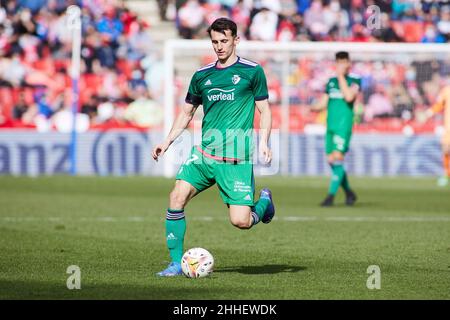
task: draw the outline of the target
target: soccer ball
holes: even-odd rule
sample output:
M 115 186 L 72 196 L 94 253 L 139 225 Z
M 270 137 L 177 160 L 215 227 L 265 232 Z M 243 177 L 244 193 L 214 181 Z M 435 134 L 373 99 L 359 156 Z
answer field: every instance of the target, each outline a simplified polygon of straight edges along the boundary
M 205 277 L 209 275 L 213 272 L 214 263 L 214 259 L 210 252 L 205 249 L 201 248 L 192 248 L 185 252 L 182 258 L 182 270 L 185 276 L 192 278 L 198 278 Z

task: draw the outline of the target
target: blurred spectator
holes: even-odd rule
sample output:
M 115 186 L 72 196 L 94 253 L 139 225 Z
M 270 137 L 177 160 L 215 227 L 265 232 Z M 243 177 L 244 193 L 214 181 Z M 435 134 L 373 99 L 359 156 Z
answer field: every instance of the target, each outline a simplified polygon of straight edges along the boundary
M 55 111 L 53 109 L 48 99 L 47 93 L 46 93 L 44 89 L 38 91 L 35 95 L 35 101 L 37 105 L 37 109 L 38 115 L 40 115 L 48 119 L 52 116 Z
M 200 4 L 198 0 L 188 0 L 180 9 L 178 13 L 179 21 L 179 30 L 180 34 L 183 38 L 190 39 L 197 38 L 197 35 L 202 27 L 205 17 L 205 10 Z
M 123 31 L 123 23 L 116 16 L 116 11 L 114 7 L 108 6 L 105 11 L 105 15 L 97 22 L 96 27 L 99 32 L 103 35 L 108 36 L 104 39 L 113 44 L 117 43 L 119 37 Z
M 405 87 L 400 80 L 398 80 L 393 82 L 390 88 L 389 96 L 393 106 L 394 110 L 392 115 L 396 117 L 401 117 L 404 111 L 413 109 L 413 101 Z
M 297 7 L 298 5 L 297 13 L 301 14 L 302 16 L 309 7 L 311 3 L 311 0 L 297 0 Z
M 380 84 L 375 87 L 375 91 L 370 97 L 366 106 L 365 105 L 364 121 L 370 122 L 376 117 L 386 117 L 391 116 L 394 110 L 389 97 L 384 87 Z
M 53 119 L 53 125 L 58 132 L 67 133 L 73 132 L 72 131 L 74 120 L 74 114 L 69 108 L 65 108 L 56 113 Z M 85 132 L 89 130 L 90 124 L 89 116 L 85 114 L 81 113 L 75 114 L 76 120 L 76 132 Z
M 91 123 L 95 123 L 97 115 L 97 107 L 100 101 L 99 100 L 98 96 L 94 95 L 89 95 L 89 100 L 82 104 L 81 111 L 81 113 L 88 115 L 91 122 Z
M 446 41 L 448 41 L 450 37 L 450 5 L 449 7 L 448 5 L 443 7 L 441 11 L 440 20 L 437 24 L 437 28 L 440 33 L 445 37 Z
M 425 33 L 421 41 L 423 43 L 445 43 L 446 41 L 444 37 L 440 34 L 438 32 L 435 26 L 430 24 L 430 25 L 427 26 Z
M 359 24 L 354 24 L 352 30 L 352 36 L 350 40 L 353 42 L 365 42 L 369 41 L 369 35 L 363 25 Z
M 132 124 L 139 127 L 145 127 L 145 128 L 157 126 L 162 124 L 164 117 L 164 113 L 162 107 L 155 101 L 151 99 L 147 89 L 143 86 L 139 86 L 136 91 L 136 95 L 134 101 L 129 104 L 126 109 L 124 113 L 124 118 Z
M 47 4 L 47 0 L 17 0 L 18 4 L 22 7 L 27 8 L 35 14 L 36 13 L 45 5 Z
M 232 8 L 237 5 L 238 1 L 239 0 L 209 0 L 208 2 L 211 4 L 218 4 L 224 8 L 228 11 L 231 12 Z
M 397 20 L 403 18 L 407 12 L 411 12 L 414 8 L 414 1 L 404 0 L 392 0 L 392 11 L 393 19 Z
M 312 40 L 320 40 L 323 36 L 327 34 L 329 30 L 329 27 L 325 20 L 325 16 L 323 14 L 323 8 L 321 0 L 314 0 L 309 8 L 305 11 L 304 18 L 304 24 L 308 29 L 312 37 Z
M 142 60 L 145 56 L 151 52 L 153 46 L 152 39 L 146 31 L 144 22 L 140 21 L 133 21 L 130 25 L 128 40 L 128 46 L 127 59 L 135 61 Z
M 239 0 L 236 4 L 236 5 L 232 7 L 231 11 L 231 15 L 230 18 L 234 21 L 236 22 L 238 28 L 238 32 L 241 36 L 246 37 L 248 37 L 248 28 L 250 24 L 250 21 L 251 7 L 246 4 L 244 0 Z
M 21 61 L 19 53 L 15 53 L 11 55 L 13 56 L 7 55 L 2 59 L 0 61 L 0 79 L 2 79 L 5 85 L 14 86 L 16 87 L 22 85 L 25 78 L 26 73 L 26 69 L 24 65 Z
M 298 9 L 296 0 L 280 0 L 280 11 L 279 13 L 281 17 L 291 17 L 296 14 L 297 14 Z
M 97 109 L 97 116 L 96 121 L 99 125 L 100 124 L 106 123 L 114 118 L 115 114 L 115 110 L 116 106 L 105 98 L 102 98 L 100 103 L 98 104 Z
M 169 1 L 167 0 L 157 0 L 159 11 L 160 19 L 164 21 L 167 20 L 166 16 L 168 7 L 169 5 Z
M 23 92 L 22 91 L 19 95 L 18 101 L 17 102 L 14 106 L 12 112 L 12 118 L 15 120 L 21 120 L 23 116 L 27 111 L 28 109 L 28 105 L 25 99 L 25 93 Z
M 271 41 L 275 40 L 276 36 L 278 20 L 278 15 L 274 12 L 266 8 L 263 8 L 254 16 L 253 21 L 250 27 L 250 36 L 252 40 Z
M 147 85 L 144 79 L 144 76 L 142 70 L 138 69 L 134 69 L 131 74 L 131 78 L 129 81 L 129 86 L 131 90 L 135 90 L 139 87 L 147 87 Z
M 296 34 L 296 29 L 294 25 L 291 21 L 287 19 L 283 19 L 279 24 L 279 26 L 277 30 L 276 40 L 279 41 L 291 41 L 295 40 Z
M 284 0 L 259 0 L 260 9 L 265 8 L 274 13 L 279 14 L 281 11 L 281 4 L 280 2 Z M 254 1 L 254 3 L 257 3 L 259 1 Z
M 150 55 L 141 61 L 141 66 L 145 71 L 144 78 L 147 86 L 152 97 L 162 104 L 164 96 L 163 94 L 164 80 L 164 64 L 160 56 L 155 53 L 154 55 Z

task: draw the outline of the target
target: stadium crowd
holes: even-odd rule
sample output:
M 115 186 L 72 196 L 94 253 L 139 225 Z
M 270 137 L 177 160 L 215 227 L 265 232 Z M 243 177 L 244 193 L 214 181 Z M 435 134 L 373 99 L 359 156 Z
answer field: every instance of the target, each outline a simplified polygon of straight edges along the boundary
M 444 0 L 333 0 L 183 0 L 178 2 L 178 15 L 176 21 L 180 36 L 187 39 L 204 38 L 206 34 L 205 30 L 212 21 L 221 16 L 228 16 L 238 23 L 242 37 L 252 40 L 275 41 L 351 41 L 416 42 L 437 43 L 448 42 L 450 35 L 450 1 Z M 379 11 L 379 24 L 381 28 L 376 28 L 374 16 Z
M 126 7 L 123 1 L 101 0 L 83 1 L 81 17 L 82 23 L 81 69 L 79 101 L 81 112 L 80 123 L 87 123 L 86 127 L 132 125 L 140 127 L 147 127 L 159 124 L 162 120 L 162 108 L 159 100 L 152 97 L 161 97 L 160 60 L 157 53 L 153 51 L 152 40 L 146 30 L 150 26 Z M 54 126 L 62 128 L 70 125 L 71 93 L 70 62 L 72 49 L 70 31 L 67 24 L 66 10 L 70 4 L 82 5 L 81 1 L 43 0 L 0 0 L 0 126 L 37 126 L 39 130 L 44 131 Z

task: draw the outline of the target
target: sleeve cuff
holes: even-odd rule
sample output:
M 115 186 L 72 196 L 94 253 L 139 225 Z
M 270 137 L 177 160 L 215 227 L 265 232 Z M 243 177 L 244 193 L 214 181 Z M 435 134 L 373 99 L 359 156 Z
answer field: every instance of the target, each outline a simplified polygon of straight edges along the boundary
M 254 98 L 255 101 L 261 101 L 269 98 L 269 95 L 265 95 L 263 96 L 259 96 Z
M 202 103 L 202 98 L 199 96 L 194 95 L 188 92 L 186 98 L 185 97 L 185 102 L 193 105 L 201 105 Z

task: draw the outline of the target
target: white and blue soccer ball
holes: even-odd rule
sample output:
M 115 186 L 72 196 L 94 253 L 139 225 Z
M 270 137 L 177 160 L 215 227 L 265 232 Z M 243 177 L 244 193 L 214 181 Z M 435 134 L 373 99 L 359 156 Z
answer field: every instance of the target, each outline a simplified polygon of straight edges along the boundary
M 213 272 L 214 264 L 214 258 L 210 252 L 203 248 L 191 248 L 185 252 L 182 258 L 181 264 L 184 275 L 189 278 L 200 278 L 205 277 L 209 275 Z

